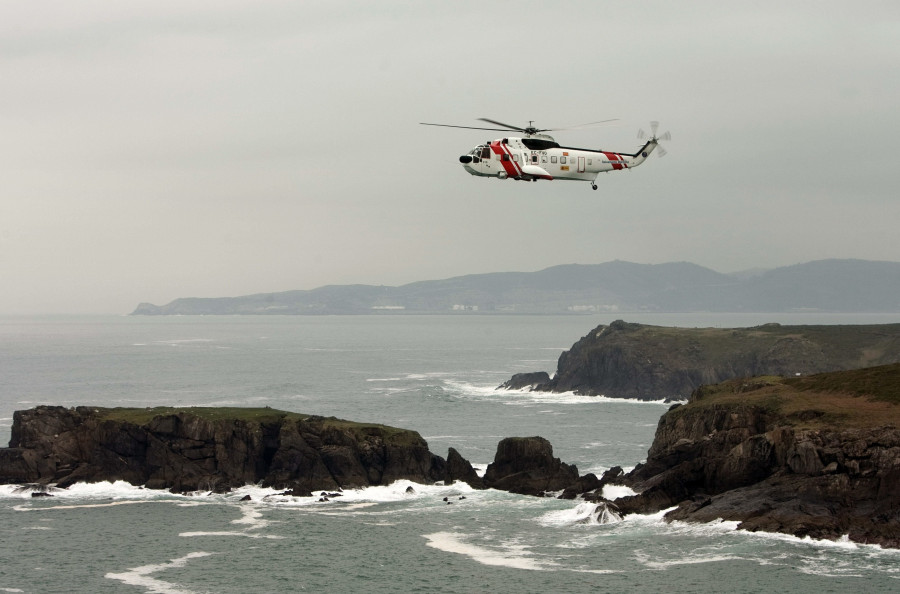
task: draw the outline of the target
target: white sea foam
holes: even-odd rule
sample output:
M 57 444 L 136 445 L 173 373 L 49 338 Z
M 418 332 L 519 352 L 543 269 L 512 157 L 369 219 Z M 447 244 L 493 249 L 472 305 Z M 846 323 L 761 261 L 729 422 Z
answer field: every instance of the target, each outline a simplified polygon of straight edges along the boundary
M 453 498 L 466 497 L 475 491 L 467 483 L 457 482 L 452 485 L 425 485 L 406 480 L 399 480 L 389 485 L 337 491 L 318 490 L 308 497 L 295 497 L 278 490 L 253 486 L 247 486 L 237 489 L 225 496 L 230 502 L 236 502 L 248 494 L 252 500 L 241 503 L 246 509 L 242 518 L 231 523 L 244 524 L 251 528 L 239 534 L 246 536 L 245 532 L 257 528 L 265 527 L 267 523 L 256 509 L 255 505 L 268 505 L 282 507 L 305 508 L 331 514 L 356 514 L 382 503 L 424 501 L 439 500 L 444 497 Z
M 537 570 L 550 569 L 557 565 L 553 562 L 535 559 L 523 546 L 510 546 L 500 549 L 482 547 L 465 542 L 465 535 L 452 532 L 438 532 L 424 535 L 428 541 L 427 546 L 443 551 L 466 556 L 482 564 L 492 566 L 501 566 L 520 569 Z
M 179 495 L 175 495 L 167 491 L 147 489 L 135 486 L 123 481 L 110 482 L 106 481 L 94 483 L 77 483 L 65 489 L 30 485 L 0 485 L 0 498 L 25 499 L 32 500 L 31 493 L 36 492 L 46 492 L 54 497 L 41 500 L 46 503 L 51 502 L 55 505 L 39 508 L 41 509 L 64 508 L 58 503 L 65 502 L 67 507 L 97 507 L 135 503 L 157 500 L 170 500 L 184 497 Z M 83 501 L 87 500 L 91 503 L 77 504 L 79 500 Z M 109 501 L 97 504 L 97 499 Z M 29 507 L 24 509 L 38 509 Z
M 537 520 L 544 526 L 567 526 L 579 524 L 586 525 L 601 525 L 621 522 L 622 517 L 604 504 L 588 502 L 582 502 L 570 509 L 550 511 Z
M 254 538 L 280 538 L 280 537 L 261 535 L 251 533 L 236 531 L 188 531 L 177 534 L 182 537 L 214 536 L 232 536 Z
M 15 511 L 48 511 L 72 509 L 87 508 L 98 508 L 125 505 L 153 503 L 168 503 L 167 501 L 161 500 L 127 500 L 125 501 L 115 501 L 107 503 L 85 504 L 53 505 L 39 508 L 24 506 L 14 506 Z
M 693 549 L 689 554 L 674 559 L 662 560 L 652 557 L 641 551 L 635 551 L 634 557 L 650 569 L 663 570 L 676 566 L 702 564 L 736 560 L 746 560 L 746 556 L 716 553 L 712 553 L 704 554 Z
M 373 486 L 360 489 L 348 489 L 341 492 L 341 497 L 332 499 L 332 501 L 343 504 L 354 503 L 384 503 L 404 501 L 419 498 L 438 498 L 446 496 L 456 496 L 472 494 L 475 490 L 466 483 L 462 482 L 457 482 L 452 485 L 425 485 L 406 480 L 399 480 L 389 485 L 381 486 Z M 412 491 L 408 491 L 411 487 Z
M 626 486 L 618 485 L 604 485 L 602 492 L 602 496 L 607 499 L 613 501 L 621 497 L 632 496 L 637 494 L 634 490 Z
M 595 404 L 626 403 L 648 405 L 661 405 L 670 406 L 676 402 L 667 399 L 646 400 L 627 398 L 616 398 L 604 396 L 593 396 L 576 394 L 572 392 L 539 392 L 528 389 L 512 390 L 502 390 L 493 385 L 479 385 L 461 381 L 445 380 L 445 385 L 455 392 L 471 397 L 488 398 L 508 405 L 521 406 L 529 406 L 537 404 Z
M 366 382 L 386 382 L 409 381 L 422 381 L 430 379 L 449 377 L 448 376 L 454 375 L 447 372 L 431 372 L 429 373 L 411 373 L 401 376 L 396 376 L 381 378 L 368 378 Z
M 269 539 L 276 540 L 283 539 L 284 536 L 259 534 L 246 531 L 190 531 L 179 533 L 179 536 L 184 537 L 220 536 L 227 536 L 242 537 L 254 539 Z
M 214 339 L 208 338 L 192 338 L 190 339 L 175 339 L 154 341 L 154 344 L 159 344 L 173 346 L 178 346 L 186 344 L 201 343 L 209 343 L 214 342 Z
M 185 537 L 206 536 L 233 536 L 253 538 L 281 539 L 281 536 L 261 534 L 260 531 L 269 526 L 269 521 L 264 519 L 262 510 L 258 506 L 242 504 L 238 506 L 242 514 L 240 518 L 231 521 L 230 523 L 244 528 L 238 531 L 190 531 L 179 533 L 179 536 Z
M 104 577 L 121 581 L 125 584 L 145 588 L 148 593 L 153 594 L 193 594 L 193 592 L 182 588 L 177 585 L 151 577 L 154 574 L 170 569 L 184 567 L 192 559 L 210 556 L 211 553 L 197 551 L 190 553 L 182 557 L 174 559 L 167 563 L 155 564 L 129 568 L 123 572 L 118 573 L 108 572 Z

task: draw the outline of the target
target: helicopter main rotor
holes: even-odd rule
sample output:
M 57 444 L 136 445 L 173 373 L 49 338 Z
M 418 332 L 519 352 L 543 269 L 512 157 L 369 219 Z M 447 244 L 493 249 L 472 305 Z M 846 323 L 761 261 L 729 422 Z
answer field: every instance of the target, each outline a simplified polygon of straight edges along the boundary
M 534 127 L 533 121 L 529 121 L 529 126 L 525 127 L 521 127 L 512 125 L 486 118 L 479 118 L 479 121 L 490 123 L 501 127 L 495 128 L 464 126 L 421 122 L 422 125 L 427 125 L 468 129 L 497 131 L 514 132 L 519 132 L 529 136 L 536 135 L 545 132 L 570 130 L 606 124 L 611 122 L 618 121 L 618 118 L 604 120 L 562 128 L 554 128 L 542 129 Z

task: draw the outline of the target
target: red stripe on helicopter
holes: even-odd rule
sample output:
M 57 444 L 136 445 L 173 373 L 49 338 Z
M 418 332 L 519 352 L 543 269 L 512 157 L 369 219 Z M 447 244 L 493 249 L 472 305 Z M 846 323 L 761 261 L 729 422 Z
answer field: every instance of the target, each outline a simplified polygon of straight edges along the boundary
M 518 177 L 521 173 L 518 163 L 512 159 L 512 157 L 508 147 L 499 142 L 492 142 L 490 146 L 493 152 L 501 156 L 501 163 L 508 176 L 513 177 Z
M 612 166 L 614 170 L 620 170 L 626 167 L 626 165 L 622 156 L 614 153 L 604 152 L 603 154 L 605 155 Z

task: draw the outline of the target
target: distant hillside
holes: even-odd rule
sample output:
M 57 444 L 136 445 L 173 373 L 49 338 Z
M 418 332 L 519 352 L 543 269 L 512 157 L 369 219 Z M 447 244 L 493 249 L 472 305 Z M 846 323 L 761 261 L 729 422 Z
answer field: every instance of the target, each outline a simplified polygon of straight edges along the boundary
M 844 312 L 900 312 L 900 263 L 856 260 L 824 260 L 747 274 L 724 274 L 687 262 L 651 265 L 617 261 L 594 265 L 561 265 L 534 272 L 508 272 L 468 275 L 441 280 L 421 281 L 397 287 L 362 285 L 325 286 L 316 289 L 220 298 L 181 298 L 163 306 L 141 303 L 131 315 L 343 314 L 500 313 L 548 314 L 610 312 L 779 312 L 802 311 Z

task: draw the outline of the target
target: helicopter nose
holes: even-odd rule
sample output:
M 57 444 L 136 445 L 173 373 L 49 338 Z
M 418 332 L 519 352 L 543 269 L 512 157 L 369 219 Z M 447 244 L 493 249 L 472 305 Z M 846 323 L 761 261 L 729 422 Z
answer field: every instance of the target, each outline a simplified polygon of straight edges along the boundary
M 459 159 L 460 163 L 465 164 L 471 163 L 472 161 L 472 156 L 470 155 L 463 155 L 459 157 Z

